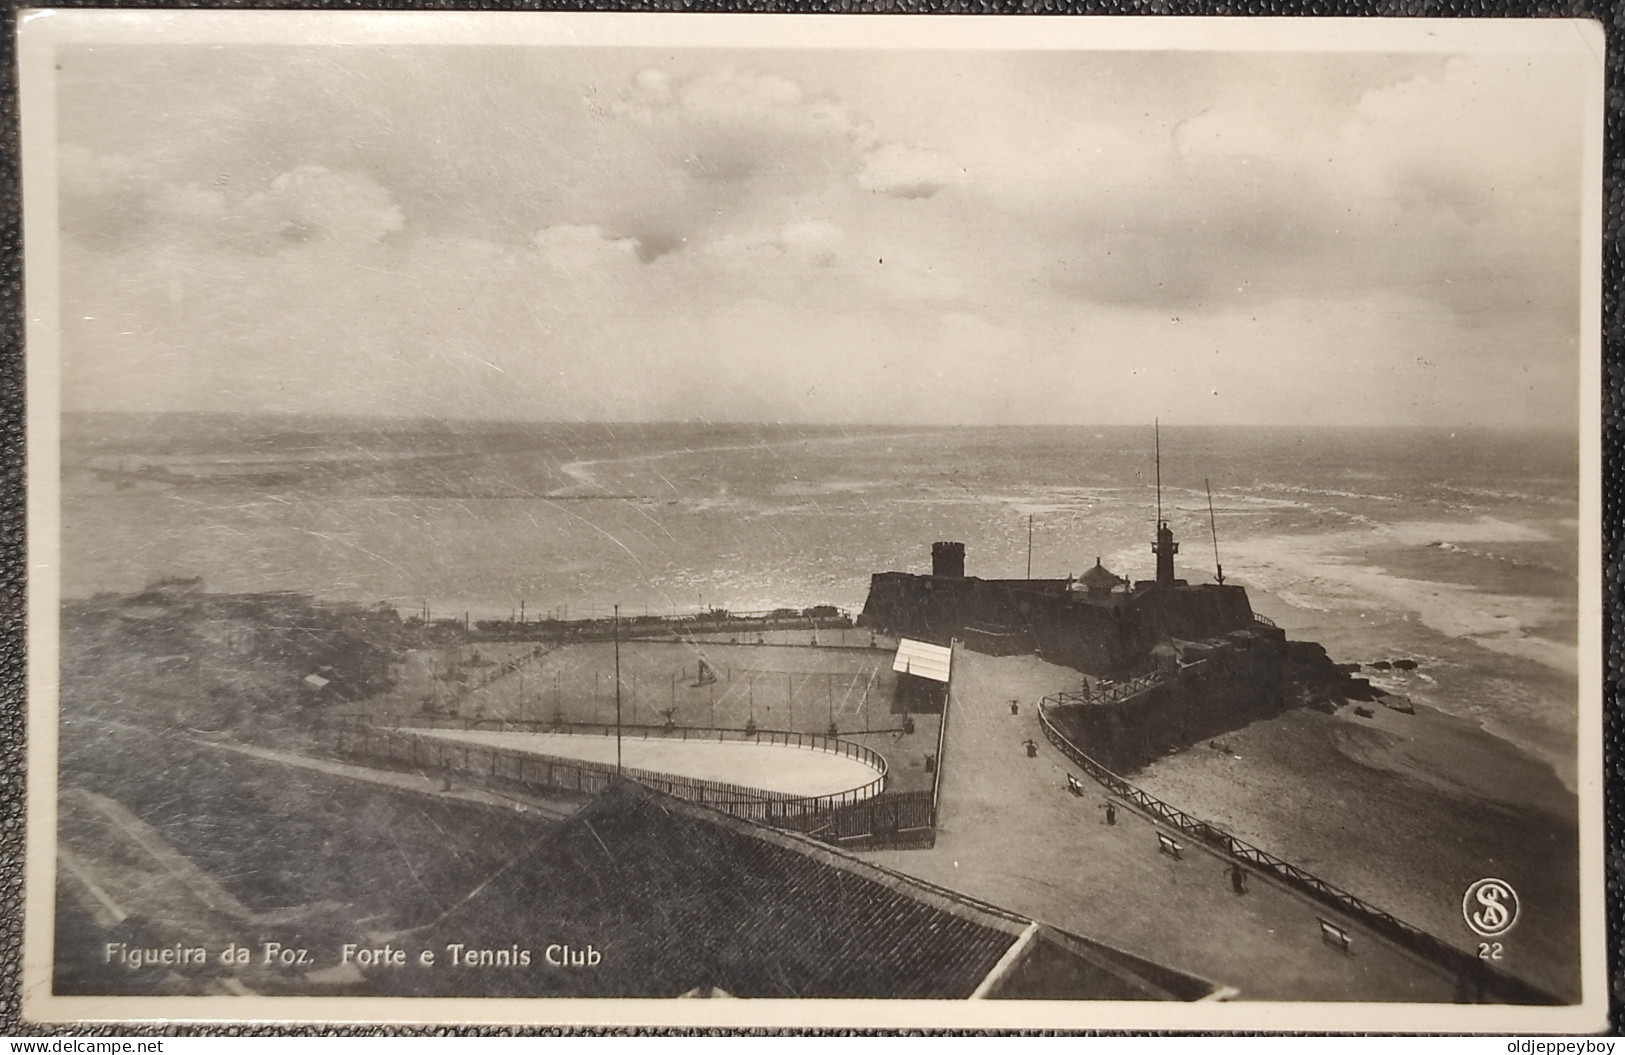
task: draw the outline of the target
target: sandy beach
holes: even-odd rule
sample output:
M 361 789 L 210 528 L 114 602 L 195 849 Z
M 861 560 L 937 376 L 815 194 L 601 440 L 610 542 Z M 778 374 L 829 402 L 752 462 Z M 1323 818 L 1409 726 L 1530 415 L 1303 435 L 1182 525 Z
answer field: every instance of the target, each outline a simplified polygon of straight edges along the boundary
M 1296 536 L 1261 536 L 1232 543 L 1236 581 L 1248 587 L 1254 609 L 1274 620 L 1294 639 L 1319 641 L 1338 662 L 1360 662 L 1373 685 L 1448 714 L 1545 764 L 1572 794 L 1577 784 L 1576 579 L 1568 542 L 1529 524 L 1484 516 L 1456 521 L 1406 521 Z M 1416 670 L 1375 669 L 1370 664 L 1400 659 L 1417 662 Z
M 1335 715 L 1300 709 L 1236 731 L 1156 762 L 1128 778 L 1148 792 L 1255 844 L 1464 949 L 1476 951 L 1480 940 L 1464 923 L 1461 898 L 1470 882 L 1490 876 L 1506 879 L 1518 891 L 1525 915 L 1503 941 L 1506 968 L 1556 992 L 1578 998 L 1577 921 L 1572 910 L 1578 890 L 1574 799 L 1548 766 L 1467 721 L 1422 705 L 1410 716 L 1378 706 L 1368 720 L 1346 706 Z

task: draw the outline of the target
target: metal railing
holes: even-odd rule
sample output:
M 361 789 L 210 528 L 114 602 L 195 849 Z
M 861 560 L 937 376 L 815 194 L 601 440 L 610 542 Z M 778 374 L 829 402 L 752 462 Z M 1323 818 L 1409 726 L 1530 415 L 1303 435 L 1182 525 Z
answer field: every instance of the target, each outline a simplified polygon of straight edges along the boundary
M 460 772 L 532 786 L 596 794 L 607 786 L 617 772 L 613 764 L 566 758 L 522 750 L 434 737 L 430 730 L 495 726 L 456 719 L 440 719 L 438 724 L 386 727 L 357 723 L 334 725 L 335 744 L 341 754 L 378 759 L 416 767 Z M 697 730 L 636 727 L 654 738 L 670 738 L 669 733 L 711 733 L 704 740 L 746 742 L 820 750 L 858 760 L 876 772 L 875 778 L 854 789 L 822 796 L 803 796 L 622 766 L 620 774 L 677 797 L 721 808 L 731 813 L 773 823 L 770 818 L 798 818 L 863 802 L 881 794 L 887 781 L 886 759 L 865 746 L 827 737 L 783 731 Z M 684 736 L 680 739 L 703 739 L 698 736 Z
M 930 792 L 930 825 L 934 832 L 938 815 L 941 785 L 944 763 L 945 740 L 953 694 L 951 682 L 943 697 L 943 708 L 940 716 L 932 785 Z
M 1252 616 L 1253 622 L 1272 629 L 1278 629 L 1277 624 L 1267 617 L 1253 611 Z
M 1155 670 L 1131 677 L 1124 680 L 1107 683 L 1098 682 L 1092 686 L 1086 684 L 1082 690 L 1074 692 L 1059 692 L 1044 699 L 1057 704 L 1098 704 L 1119 702 L 1166 683 L 1173 681 L 1175 676 L 1171 673 Z
M 1144 792 L 1083 752 L 1052 723 L 1046 708 L 1073 701 L 1065 698 L 1076 694 L 1059 693 L 1044 697 L 1039 704 L 1039 720 L 1046 738 L 1081 769 L 1116 795 L 1165 824 L 1184 833 L 1210 847 L 1271 874 L 1288 885 L 1349 914 L 1382 935 L 1465 978 L 1475 981 L 1480 994 L 1494 993 L 1510 1002 L 1532 1004 L 1562 1004 L 1564 1000 L 1516 977 L 1493 968 L 1490 964 L 1274 855 L 1253 846 Z
M 701 742 L 743 742 L 821 751 L 854 759 L 876 770 L 883 782 L 888 765 L 883 756 L 864 745 L 821 734 L 782 730 L 758 730 L 738 728 L 707 728 L 643 724 L 618 726 L 607 723 L 555 723 L 536 720 L 478 719 L 455 716 L 415 716 L 409 719 L 382 723 L 376 718 L 369 722 L 374 728 L 407 729 L 445 729 L 613 737 L 619 733 L 623 739 L 672 739 Z

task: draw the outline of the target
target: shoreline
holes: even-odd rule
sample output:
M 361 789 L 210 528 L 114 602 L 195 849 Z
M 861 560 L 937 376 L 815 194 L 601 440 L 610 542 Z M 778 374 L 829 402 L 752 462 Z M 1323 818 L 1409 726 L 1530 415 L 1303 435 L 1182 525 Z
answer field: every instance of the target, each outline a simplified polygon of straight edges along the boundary
M 1552 544 L 1552 536 L 1529 525 L 1483 515 L 1461 521 L 1409 520 L 1359 529 L 1241 539 L 1230 549 L 1249 558 L 1235 579 L 1247 587 L 1255 610 L 1270 617 L 1293 638 L 1320 642 L 1336 662 L 1362 662 L 1358 676 L 1370 678 L 1375 686 L 1470 724 L 1549 768 L 1572 795 L 1578 787 L 1578 643 L 1544 636 L 1537 629 L 1548 624 L 1573 625 L 1578 601 L 1558 591 L 1539 596 L 1499 592 L 1443 577 L 1411 577 L 1407 572 L 1427 573 L 1441 544 L 1482 548 L 1499 544 L 1515 548 Z M 1372 661 L 1408 658 L 1420 663 L 1414 671 L 1372 669 Z M 1316 603 L 1304 598 L 1304 582 Z
M 1539 626 L 1572 617 L 1578 599 L 1518 593 L 1501 593 L 1436 578 L 1412 578 L 1391 569 L 1394 553 L 1408 547 L 1423 551 L 1434 544 L 1551 542 L 1551 537 L 1525 526 L 1481 516 L 1471 521 L 1400 521 L 1364 529 L 1237 539 L 1227 547 L 1242 559 L 1236 579 L 1301 611 L 1333 612 L 1353 607 L 1413 613 L 1422 625 L 1446 637 L 1464 641 L 1574 677 L 1578 670 L 1578 645 L 1529 634 L 1524 625 Z M 1335 608 L 1292 603 L 1298 598 L 1288 583 L 1311 580 L 1320 584 L 1319 599 L 1343 602 Z M 1381 564 L 1365 562 L 1372 548 L 1380 550 Z

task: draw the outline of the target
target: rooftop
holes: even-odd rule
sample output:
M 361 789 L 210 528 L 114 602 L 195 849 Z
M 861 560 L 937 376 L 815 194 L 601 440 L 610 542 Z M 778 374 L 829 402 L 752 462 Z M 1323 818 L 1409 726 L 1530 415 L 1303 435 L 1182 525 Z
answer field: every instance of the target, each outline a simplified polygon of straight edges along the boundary
M 550 941 L 580 954 L 591 946 L 602 958 L 592 967 L 516 971 L 500 967 L 424 973 L 421 991 L 487 995 L 673 996 L 718 991 L 737 997 L 908 998 L 1026 997 L 1088 999 L 1196 999 L 1212 994 L 1212 984 L 843 853 L 822 843 L 756 825 L 622 781 L 572 815 L 472 895 L 414 937 L 427 946 L 458 941 L 470 948 L 507 949 L 513 941 L 531 942 L 539 958 Z

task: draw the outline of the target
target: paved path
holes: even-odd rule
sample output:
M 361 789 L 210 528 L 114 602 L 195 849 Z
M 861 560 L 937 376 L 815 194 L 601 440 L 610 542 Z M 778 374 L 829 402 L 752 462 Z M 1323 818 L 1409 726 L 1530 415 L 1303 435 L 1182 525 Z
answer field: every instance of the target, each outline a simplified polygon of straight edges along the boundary
M 1037 724 L 1036 699 L 1047 693 L 1076 687 L 1077 673 L 1028 657 L 994 658 L 959 649 L 955 656 L 953 693 L 944 753 L 938 840 L 932 850 L 882 852 L 871 856 L 880 863 L 1234 988 L 1246 999 L 1451 1001 L 1456 989 L 1449 974 L 1306 896 L 1251 873 L 1247 895 L 1233 894 L 1225 871 L 1228 860 L 1184 839 L 1183 860 L 1160 854 L 1155 825 L 1120 804 L 1115 827 L 1104 824 L 1105 790 L 1077 769 L 1045 740 Z M 1317 916 L 1333 920 L 1353 934 L 1353 953 L 1347 954 L 1322 941 Z M 1068 772 L 1083 782 L 1081 798 L 1067 791 Z M 1028 758 L 1022 743 L 1029 738 L 1039 744 L 1037 758 Z M 1200 803 L 1174 803 L 1200 817 Z M 1009 699 L 1020 699 L 1020 715 L 1010 715 Z
M 626 768 L 729 784 L 804 797 L 840 794 L 865 787 L 875 780 L 879 772 L 861 760 L 816 749 L 750 741 L 666 738 L 626 739 L 622 741 L 622 763 Z M 613 736 L 488 730 L 424 729 L 411 730 L 424 736 L 514 750 L 544 756 L 613 765 L 616 761 L 616 741 Z
M 395 790 L 537 814 L 554 819 L 561 819 L 573 811 L 574 807 L 519 793 L 499 793 L 448 781 L 444 776 L 383 769 L 241 744 L 200 739 L 193 742 L 200 746 L 238 753 L 263 760 L 317 771 L 328 775 L 370 783 Z

